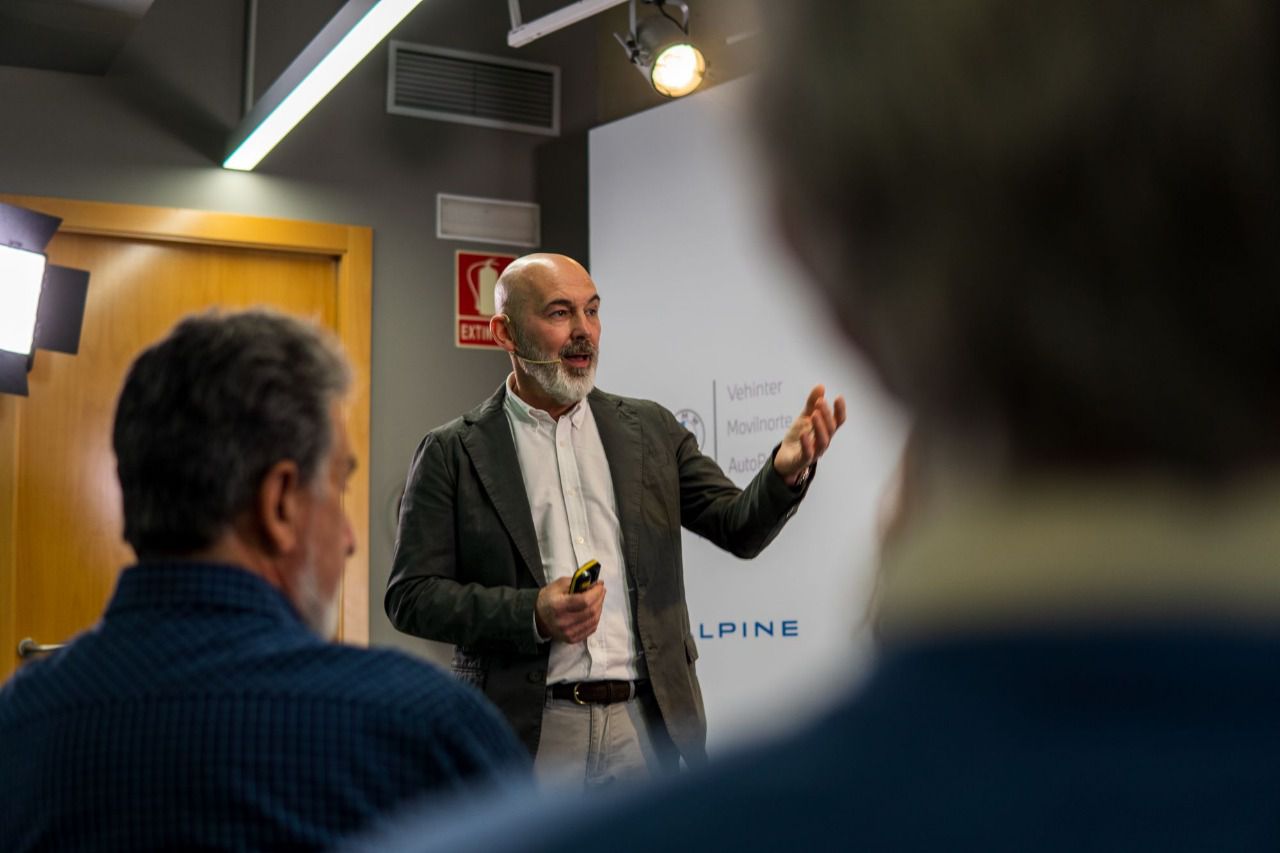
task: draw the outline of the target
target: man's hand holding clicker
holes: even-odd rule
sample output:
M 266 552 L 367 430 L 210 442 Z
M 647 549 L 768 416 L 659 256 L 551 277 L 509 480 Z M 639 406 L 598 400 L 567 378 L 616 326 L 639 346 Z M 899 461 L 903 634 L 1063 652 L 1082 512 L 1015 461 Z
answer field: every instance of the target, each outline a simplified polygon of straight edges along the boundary
M 594 633 L 600 620 L 605 592 L 604 582 L 598 582 L 586 590 L 577 594 L 569 592 L 569 578 L 562 577 L 545 586 L 540 590 L 535 603 L 535 619 L 538 632 L 542 637 L 571 644 L 581 642 Z

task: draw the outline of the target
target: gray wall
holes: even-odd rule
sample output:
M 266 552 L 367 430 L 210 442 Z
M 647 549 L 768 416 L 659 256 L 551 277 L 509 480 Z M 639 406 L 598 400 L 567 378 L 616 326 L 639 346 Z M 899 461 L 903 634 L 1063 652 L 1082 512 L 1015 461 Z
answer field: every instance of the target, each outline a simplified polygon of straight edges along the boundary
M 380 608 L 391 556 L 390 504 L 401 487 L 410 455 L 425 430 L 468 409 L 496 387 L 509 369 L 503 356 L 456 349 L 452 344 L 452 271 L 454 250 L 467 246 L 435 240 L 434 201 L 437 191 L 532 202 L 541 188 L 558 247 L 585 246 L 585 197 L 585 145 L 572 143 L 548 156 L 537 151 L 547 138 L 385 114 L 386 47 L 377 48 L 252 174 L 229 172 L 218 167 L 226 136 L 241 114 L 243 7 L 239 0 L 157 0 L 108 75 L 99 77 L 0 66 L 0 192 L 200 209 L 371 226 L 374 230 L 370 556 L 371 642 L 393 644 L 438 658 L 443 650 L 395 633 Z M 570 28 L 517 51 L 506 48 L 507 8 L 500 0 L 427 0 L 394 33 L 396 39 L 559 64 L 562 70 L 563 128 L 568 137 L 583 133 L 595 120 L 596 37 L 590 25 Z M 259 36 L 259 93 L 341 4 L 337 0 L 262 0 Z

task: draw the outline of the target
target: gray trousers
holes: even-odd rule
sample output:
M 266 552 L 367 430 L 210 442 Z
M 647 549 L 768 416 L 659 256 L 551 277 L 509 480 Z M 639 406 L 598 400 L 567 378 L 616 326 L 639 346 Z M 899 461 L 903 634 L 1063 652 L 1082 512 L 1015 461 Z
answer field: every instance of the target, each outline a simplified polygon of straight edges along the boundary
M 571 700 L 552 699 L 549 694 L 544 706 L 541 735 L 535 762 L 535 773 L 541 785 L 592 790 L 621 782 L 636 781 L 679 772 L 679 756 L 662 723 L 656 700 L 650 695 L 607 705 L 590 704 L 580 705 Z

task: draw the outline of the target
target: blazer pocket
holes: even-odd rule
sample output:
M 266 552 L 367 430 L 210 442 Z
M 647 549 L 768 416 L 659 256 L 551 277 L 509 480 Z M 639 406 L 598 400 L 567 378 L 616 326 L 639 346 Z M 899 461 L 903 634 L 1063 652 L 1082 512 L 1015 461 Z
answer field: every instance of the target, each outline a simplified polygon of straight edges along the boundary
M 472 650 L 456 646 L 451 668 L 453 675 L 459 680 L 483 691 L 487 680 L 488 662 L 485 658 Z

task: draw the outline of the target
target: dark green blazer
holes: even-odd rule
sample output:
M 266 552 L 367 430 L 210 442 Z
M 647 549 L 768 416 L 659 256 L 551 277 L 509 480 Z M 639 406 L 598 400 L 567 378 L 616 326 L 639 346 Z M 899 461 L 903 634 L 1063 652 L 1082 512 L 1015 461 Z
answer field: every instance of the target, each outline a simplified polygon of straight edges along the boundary
M 536 753 L 545 698 L 549 644 L 535 642 L 533 609 L 538 590 L 546 581 L 514 442 L 504 408 L 505 386 L 468 414 L 428 433 L 414 455 L 402 504 L 393 565 L 385 598 L 386 612 L 397 629 L 423 638 L 455 644 L 454 672 L 475 684 L 502 710 L 530 751 Z M 768 464 L 743 491 L 735 486 L 712 460 L 699 451 L 695 437 L 657 403 L 620 397 L 594 390 L 588 398 L 609 464 L 618 508 L 638 649 L 643 655 L 666 729 L 689 765 L 705 762 L 705 713 L 695 670 L 697 655 L 685 602 L 680 530 L 683 526 L 742 558 L 754 557 L 775 537 L 793 513 L 805 490 L 791 490 Z

